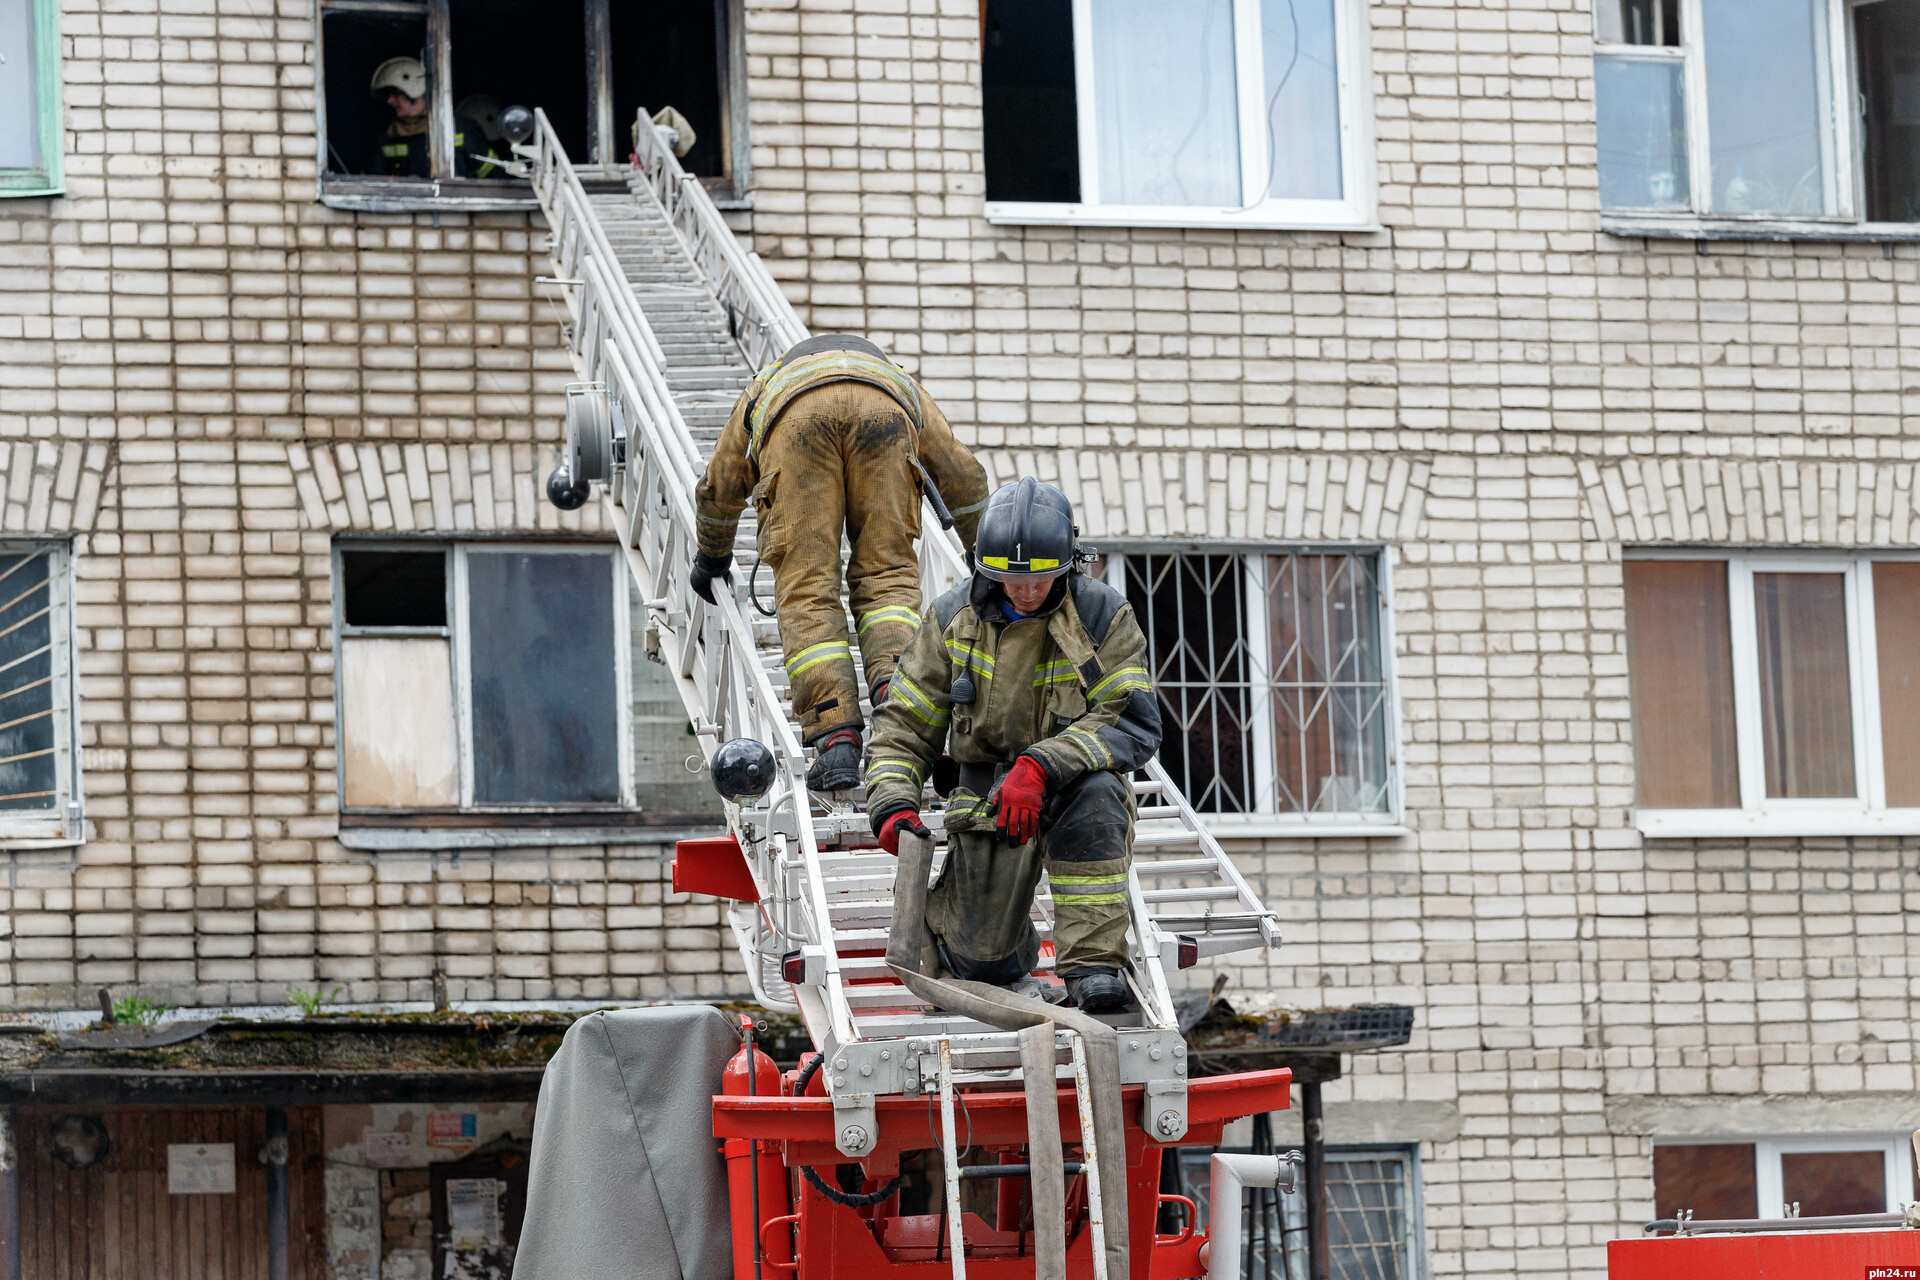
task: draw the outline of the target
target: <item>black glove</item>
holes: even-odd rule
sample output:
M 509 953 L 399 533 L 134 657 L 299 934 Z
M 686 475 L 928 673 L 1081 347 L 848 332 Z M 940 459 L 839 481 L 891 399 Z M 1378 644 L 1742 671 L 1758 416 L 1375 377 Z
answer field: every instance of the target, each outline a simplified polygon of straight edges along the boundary
M 694 591 L 710 605 L 718 604 L 712 589 L 712 582 L 717 579 L 732 584 L 731 568 L 733 559 L 731 555 L 709 556 L 703 553 L 696 556 L 690 575 L 690 583 Z

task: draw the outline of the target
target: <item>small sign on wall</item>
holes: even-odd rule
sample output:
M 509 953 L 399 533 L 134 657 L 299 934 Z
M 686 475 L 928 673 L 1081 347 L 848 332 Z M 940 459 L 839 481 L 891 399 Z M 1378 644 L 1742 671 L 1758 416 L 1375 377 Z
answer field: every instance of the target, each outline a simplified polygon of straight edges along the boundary
M 428 1145 L 433 1148 L 458 1151 L 471 1150 L 478 1146 L 477 1114 L 473 1112 L 435 1112 L 430 1115 L 428 1129 Z
M 211 1143 L 207 1144 L 168 1144 L 168 1191 L 175 1195 L 216 1194 L 234 1194 L 236 1189 L 235 1170 L 235 1148 L 233 1143 Z
M 368 1164 L 377 1167 L 395 1167 L 407 1164 L 411 1156 L 413 1139 L 410 1133 L 380 1131 L 370 1127 L 363 1130 L 363 1143 Z
M 457 1249 L 497 1249 L 502 1244 L 502 1222 L 499 1202 L 507 1186 L 496 1178 L 450 1179 L 445 1183 L 450 1247 Z

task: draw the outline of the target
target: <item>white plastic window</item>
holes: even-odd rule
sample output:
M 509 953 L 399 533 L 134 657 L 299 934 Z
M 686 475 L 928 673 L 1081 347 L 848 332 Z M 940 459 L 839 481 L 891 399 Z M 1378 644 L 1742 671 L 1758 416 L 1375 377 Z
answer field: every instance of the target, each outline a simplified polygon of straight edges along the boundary
M 1595 88 L 1601 204 L 1607 213 L 1775 223 L 1912 223 L 1920 220 L 1920 165 L 1913 160 L 1920 137 L 1920 0 L 1595 0 Z
M 80 840 L 82 833 L 70 555 L 65 545 L 0 544 L 0 839 L 65 843 Z
M 1077 116 L 1077 199 L 994 199 L 997 175 L 1010 172 L 1007 190 L 1029 188 L 1018 171 L 1021 136 L 1047 127 L 988 111 L 988 219 L 999 222 L 1146 225 L 1355 226 L 1370 217 L 1365 170 L 1365 8 L 1355 0 L 1074 0 L 1057 8 L 1071 24 L 1072 70 L 1019 64 L 1032 50 L 1001 50 L 996 5 L 989 4 L 989 96 L 1003 79 L 996 60 L 1036 83 L 1044 79 Z M 1038 39 L 1032 14 L 1006 22 L 1017 38 Z M 1057 163 L 1051 155 L 1032 157 L 1032 165 Z
M 1640 830 L 1648 835 L 1825 835 L 1920 832 L 1920 647 L 1913 642 L 1920 619 L 1920 562 L 1909 555 L 1881 553 L 1670 553 L 1651 550 L 1630 555 L 1625 567 L 1627 634 Z

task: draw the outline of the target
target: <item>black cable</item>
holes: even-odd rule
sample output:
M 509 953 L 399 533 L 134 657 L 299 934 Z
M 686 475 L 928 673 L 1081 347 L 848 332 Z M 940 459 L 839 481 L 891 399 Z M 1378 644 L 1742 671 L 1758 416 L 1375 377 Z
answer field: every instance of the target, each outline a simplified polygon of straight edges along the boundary
M 869 1193 L 849 1193 L 829 1186 L 811 1166 L 801 1165 L 800 1171 L 805 1180 L 819 1193 L 833 1203 L 849 1207 L 868 1207 L 882 1203 L 897 1193 L 903 1180 L 898 1174 L 876 1191 Z M 819 1069 L 825 1058 L 817 1053 L 801 1070 L 795 1082 L 794 1097 L 803 1096 L 813 1076 Z
M 776 616 L 775 611 L 767 608 L 761 604 L 757 596 L 757 574 L 764 561 L 756 561 L 755 565 L 749 576 L 749 592 L 750 600 L 758 612 L 765 617 L 772 618 Z

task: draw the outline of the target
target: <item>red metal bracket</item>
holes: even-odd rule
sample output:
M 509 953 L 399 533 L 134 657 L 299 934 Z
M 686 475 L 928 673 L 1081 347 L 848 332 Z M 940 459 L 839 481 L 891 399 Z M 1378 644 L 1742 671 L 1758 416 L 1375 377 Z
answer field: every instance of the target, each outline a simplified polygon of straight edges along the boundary
M 677 841 L 672 870 L 672 889 L 676 892 L 698 893 L 744 901 L 758 901 L 760 895 L 736 836 L 730 835 Z

